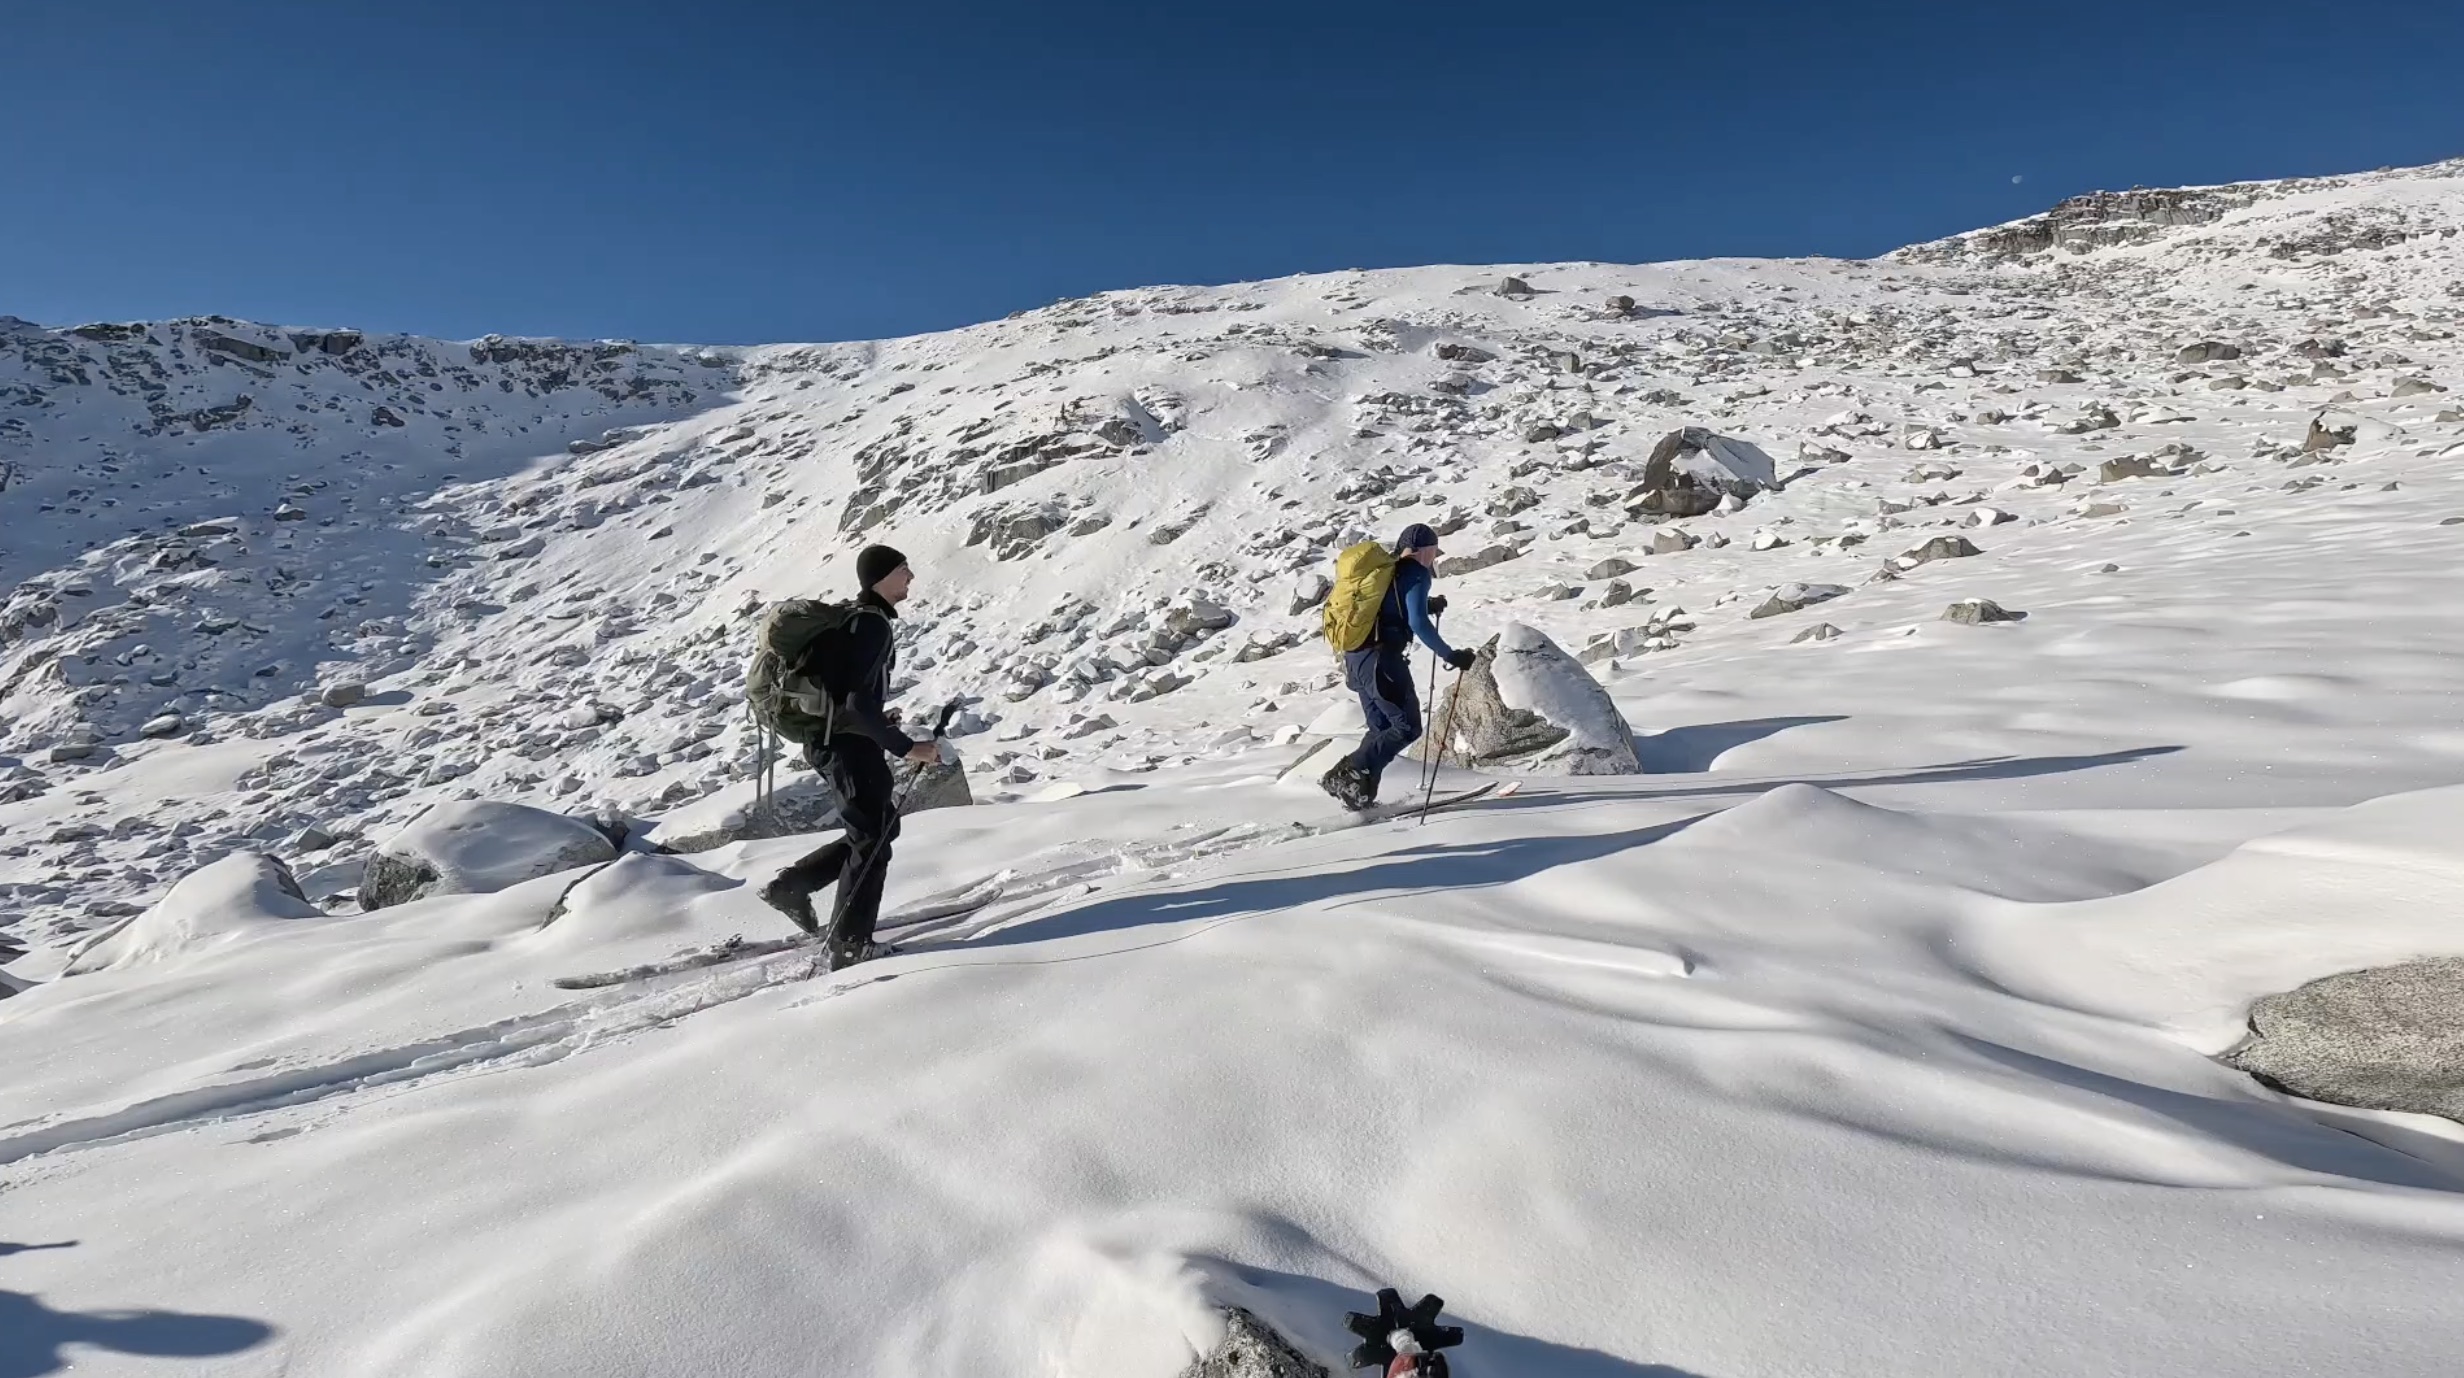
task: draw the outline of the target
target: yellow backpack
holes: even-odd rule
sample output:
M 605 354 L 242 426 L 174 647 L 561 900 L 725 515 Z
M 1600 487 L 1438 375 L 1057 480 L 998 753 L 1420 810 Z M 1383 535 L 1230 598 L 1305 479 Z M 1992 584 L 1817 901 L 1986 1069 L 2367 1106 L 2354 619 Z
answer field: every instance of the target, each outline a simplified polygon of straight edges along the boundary
M 1374 539 L 1349 546 L 1338 555 L 1334 585 L 1323 607 L 1323 629 L 1330 646 L 1338 655 L 1363 648 L 1374 635 L 1379 610 L 1392 586 L 1397 557 Z

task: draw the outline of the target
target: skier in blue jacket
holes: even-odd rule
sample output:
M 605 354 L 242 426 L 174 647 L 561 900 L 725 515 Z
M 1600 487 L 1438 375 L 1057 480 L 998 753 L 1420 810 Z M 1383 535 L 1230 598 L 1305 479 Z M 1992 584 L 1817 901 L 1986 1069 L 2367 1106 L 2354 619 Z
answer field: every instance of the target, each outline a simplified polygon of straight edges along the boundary
M 1358 694 L 1367 726 L 1361 745 L 1321 777 L 1321 787 L 1349 809 L 1362 810 L 1374 804 L 1383 770 L 1422 735 L 1421 708 L 1409 666 L 1409 648 L 1414 637 L 1431 649 L 1439 659 L 1460 672 L 1475 663 L 1475 652 L 1451 648 L 1435 626 L 1445 607 L 1443 595 L 1431 595 L 1436 560 L 1441 553 L 1436 532 L 1426 524 L 1407 525 L 1395 544 L 1396 566 L 1391 587 L 1379 610 L 1375 630 L 1366 645 L 1344 655 L 1345 683 Z

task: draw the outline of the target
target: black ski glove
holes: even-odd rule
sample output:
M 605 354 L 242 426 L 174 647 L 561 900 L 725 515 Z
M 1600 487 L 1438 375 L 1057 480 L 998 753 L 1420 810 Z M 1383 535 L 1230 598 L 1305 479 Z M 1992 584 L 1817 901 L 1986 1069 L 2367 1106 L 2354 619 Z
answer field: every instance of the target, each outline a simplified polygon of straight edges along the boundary
M 1431 595 L 1426 598 L 1425 605 L 1428 616 L 1433 619 L 1441 617 L 1447 608 L 1447 598 L 1443 595 Z
M 1468 671 L 1476 662 L 1478 653 L 1469 649 L 1458 649 L 1447 659 L 1447 663 L 1458 672 Z

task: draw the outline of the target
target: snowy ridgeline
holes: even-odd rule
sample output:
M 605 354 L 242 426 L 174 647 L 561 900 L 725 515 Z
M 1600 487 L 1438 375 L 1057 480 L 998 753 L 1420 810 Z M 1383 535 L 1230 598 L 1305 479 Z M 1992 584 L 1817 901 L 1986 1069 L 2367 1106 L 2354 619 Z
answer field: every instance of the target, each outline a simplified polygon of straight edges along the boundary
M 146 905 L 182 874 L 237 847 L 272 848 L 335 892 L 381 839 L 438 800 L 491 799 L 638 818 L 694 805 L 748 779 L 755 751 L 735 693 L 757 609 L 779 595 L 842 591 L 858 543 L 890 538 L 922 572 L 902 660 L 911 704 L 959 700 L 979 795 L 1023 798 L 1093 769 L 1137 772 L 1243 750 L 1307 723 L 1340 696 L 1313 625 L 1332 551 L 1424 518 L 1445 534 L 1457 637 L 1477 646 L 1510 621 L 1534 628 L 1623 694 L 1781 636 L 1825 643 L 1895 620 L 2014 621 L 2031 595 L 1996 586 L 2059 557 L 2079 535 L 2266 502 L 2330 522 L 2337 466 L 2454 446 L 2457 165 L 2408 172 L 2067 205 L 2051 217 L 1877 260 L 1405 270 L 1109 293 L 946 334 L 862 344 L 719 350 L 491 338 L 465 344 L 216 320 L 0 330 L 0 578 L 17 581 L 0 605 L 0 909 L 26 941 L 60 944 Z

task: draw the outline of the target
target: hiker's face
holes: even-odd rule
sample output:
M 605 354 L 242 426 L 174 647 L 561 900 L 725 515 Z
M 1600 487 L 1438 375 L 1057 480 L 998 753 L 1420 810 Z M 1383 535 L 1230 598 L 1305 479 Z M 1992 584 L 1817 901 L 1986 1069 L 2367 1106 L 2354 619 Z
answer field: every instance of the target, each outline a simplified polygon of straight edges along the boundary
M 1435 544 L 1418 548 L 1411 552 L 1411 557 L 1425 568 L 1434 570 L 1441 551 Z
M 908 596 L 913 577 L 911 569 L 903 564 L 875 584 L 875 590 L 887 603 L 896 604 L 903 602 Z

